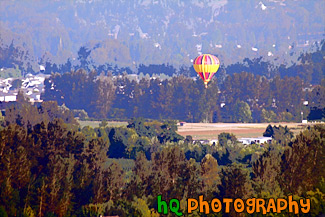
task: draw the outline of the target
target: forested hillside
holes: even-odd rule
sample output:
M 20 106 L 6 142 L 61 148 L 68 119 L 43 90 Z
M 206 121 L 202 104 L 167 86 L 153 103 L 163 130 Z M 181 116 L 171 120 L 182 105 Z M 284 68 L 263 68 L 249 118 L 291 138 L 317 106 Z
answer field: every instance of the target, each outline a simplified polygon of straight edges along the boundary
M 227 65 L 237 62 L 241 62 L 246 58 L 254 59 L 262 56 L 265 60 L 278 65 L 282 63 L 294 63 L 302 51 L 312 51 L 324 37 L 324 19 L 323 12 L 325 8 L 325 1 L 315 1 L 303 0 L 299 1 L 289 0 L 276 1 L 272 0 L 231 1 L 223 0 L 218 1 L 176 0 L 135 0 L 123 1 L 119 0 L 109 1 L 96 0 L 64 1 L 0 1 L 0 44 L 1 50 L 11 46 L 18 49 L 20 63 L 14 63 L 26 70 L 38 71 L 37 64 L 44 64 L 49 63 L 59 65 L 65 63 L 69 60 L 72 65 L 78 65 L 82 60 L 79 55 L 82 46 L 89 52 L 87 61 L 95 66 L 110 64 L 113 67 L 128 67 L 134 70 L 141 64 L 147 65 L 154 64 L 171 64 L 177 69 L 183 65 L 189 66 L 191 61 L 199 52 L 216 54 L 221 59 L 223 64 Z M 8 67 L 2 63 L 0 67 Z M 11 59 L 6 59 L 7 65 Z

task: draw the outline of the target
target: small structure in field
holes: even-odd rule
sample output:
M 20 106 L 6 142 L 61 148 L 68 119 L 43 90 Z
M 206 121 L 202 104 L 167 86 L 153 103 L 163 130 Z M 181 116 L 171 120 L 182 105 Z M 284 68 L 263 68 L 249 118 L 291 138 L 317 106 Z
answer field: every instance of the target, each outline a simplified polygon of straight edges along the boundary
M 185 122 L 181 122 L 179 123 L 181 127 L 182 126 L 183 126 L 187 123 Z

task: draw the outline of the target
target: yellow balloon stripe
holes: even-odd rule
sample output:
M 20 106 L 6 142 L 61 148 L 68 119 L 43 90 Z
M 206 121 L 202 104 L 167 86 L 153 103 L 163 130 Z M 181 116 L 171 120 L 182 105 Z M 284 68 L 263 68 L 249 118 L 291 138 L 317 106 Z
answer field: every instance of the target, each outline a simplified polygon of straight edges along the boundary
M 215 72 L 219 69 L 219 65 L 199 65 L 195 64 L 193 65 L 196 72 L 209 72 L 209 73 L 211 72 Z

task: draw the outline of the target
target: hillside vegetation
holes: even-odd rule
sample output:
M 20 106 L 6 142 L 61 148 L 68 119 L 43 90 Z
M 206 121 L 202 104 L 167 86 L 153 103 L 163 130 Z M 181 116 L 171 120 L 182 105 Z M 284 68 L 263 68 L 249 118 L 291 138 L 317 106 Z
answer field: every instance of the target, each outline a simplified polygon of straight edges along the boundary
M 39 1 L 33 0 L 28 2 L 16 1 L 2 1 L 0 9 L 0 44 L 1 50 L 12 45 L 20 50 L 19 56 L 24 63 L 22 68 L 32 70 L 38 70 L 37 63 L 45 64 L 49 63 L 58 65 L 66 63 L 68 59 L 73 66 L 84 60 L 78 58 L 83 46 L 89 53 L 88 62 L 96 66 L 109 64 L 113 67 L 128 67 L 133 70 L 142 64 L 146 65 L 155 64 L 169 64 L 178 68 L 184 65 L 189 66 L 192 59 L 200 52 L 217 54 L 225 65 L 240 62 L 247 58 L 253 59 L 261 56 L 277 65 L 284 63 L 293 64 L 302 51 L 316 49 L 316 43 L 324 39 L 324 20 L 323 11 L 325 7 L 324 1 L 315 1 L 303 0 L 299 1 L 287 0 L 280 1 L 270 0 L 231 1 L 189 0 L 132 0 L 124 1 L 120 0 L 104 1 L 100 0 L 90 1 Z
M 44 103 L 39 110 L 22 100 L 16 108 L 5 112 L 12 114 L 7 116 L 0 130 L 0 216 L 91 216 L 108 215 L 131 216 L 159 216 L 157 212 L 157 196 L 161 194 L 164 199 L 176 198 L 181 201 L 180 212 L 186 213 L 185 200 L 190 197 L 195 198 L 203 194 L 206 201 L 210 201 L 214 198 L 287 198 L 292 194 L 294 199 L 310 198 L 310 211 L 299 216 L 317 216 L 325 213 L 324 172 L 325 130 L 324 125 L 317 125 L 307 129 L 295 137 L 286 126 L 268 126 L 264 134 L 274 138 L 273 144 L 261 146 L 256 145 L 243 146 L 238 144 L 235 136 L 227 133 L 219 135 L 219 144 L 211 146 L 193 142 L 190 136 L 184 138 L 177 134 L 175 122 L 146 122 L 140 118 L 130 120 L 127 127 L 106 127 L 104 123 L 101 127 L 93 128 L 89 127 L 79 128 L 69 112 L 61 110 L 55 103 Z M 272 216 L 295 216 L 288 208 L 279 213 L 273 213 Z M 213 216 L 226 215 L 222 209 L 222 212 L 208 215 Z M 230 216 L 237 215 L 231 210 Z M 257 213 L 257 217 L 263 214 Z

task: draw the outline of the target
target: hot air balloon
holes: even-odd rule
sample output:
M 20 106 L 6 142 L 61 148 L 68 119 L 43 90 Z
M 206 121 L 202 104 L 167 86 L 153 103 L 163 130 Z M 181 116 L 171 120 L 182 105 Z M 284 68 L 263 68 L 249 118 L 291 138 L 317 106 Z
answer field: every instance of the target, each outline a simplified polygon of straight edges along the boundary
M 194 59 L 193 64 L 195 70 L 202 79 L 204 81 L 205 87 L 206 89 L 208 83 L 212 78 L 219 68 L 220 64 L 220 62 L 218 58 L 213 55 L 209 54 L 203 54 L 199 56 Z

